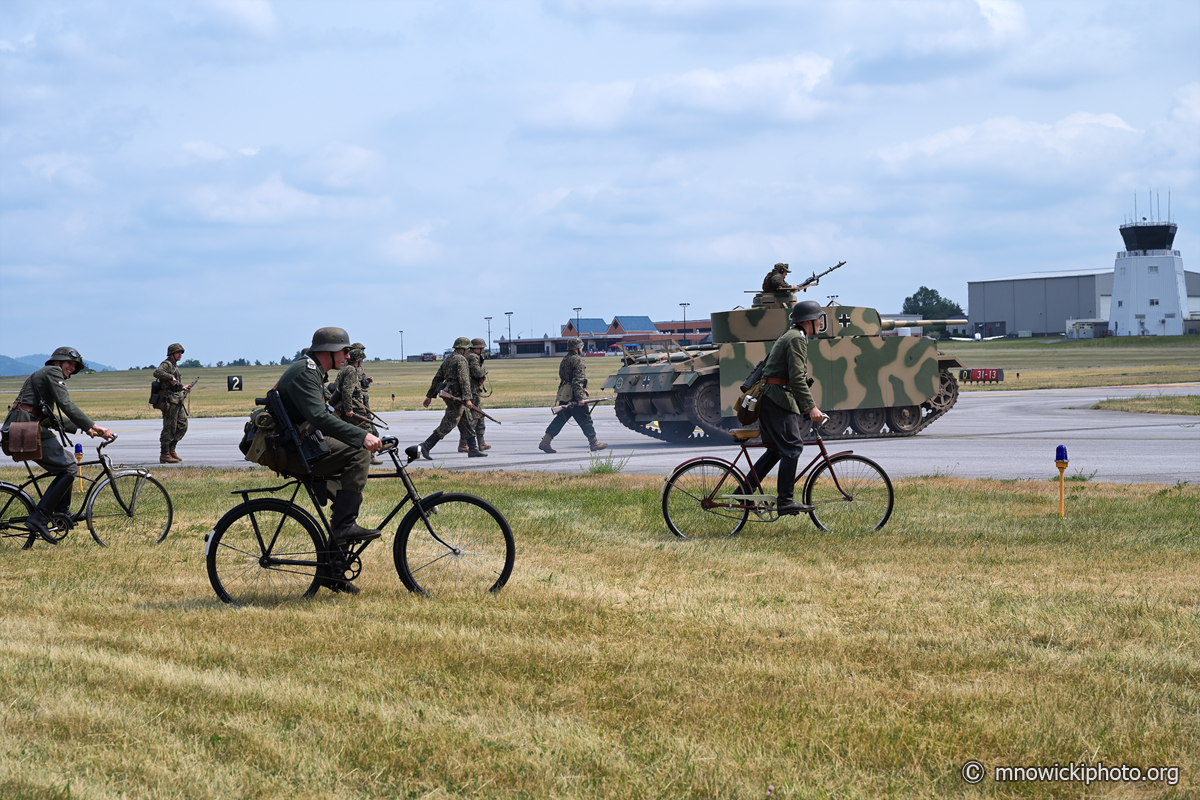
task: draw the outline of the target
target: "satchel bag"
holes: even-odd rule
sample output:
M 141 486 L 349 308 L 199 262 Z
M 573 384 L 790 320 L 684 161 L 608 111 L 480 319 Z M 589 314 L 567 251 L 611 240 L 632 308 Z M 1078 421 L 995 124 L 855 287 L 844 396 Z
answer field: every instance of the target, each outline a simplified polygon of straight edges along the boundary
M 34 420 L 30 422 L 13 422 L 4 427 L 0 436 L 0 446 L 5 454 L 12 457 L 14 461 L 38 461 L 42 459 L 43 455 L 40 424 Z
M 743 393 L 735 404 L 735 414 L 740 424 L 744 426 L 750 425 L 758 421 L 760 413 L 760 406 L 767 384 L 765 380 L 759 380 Z

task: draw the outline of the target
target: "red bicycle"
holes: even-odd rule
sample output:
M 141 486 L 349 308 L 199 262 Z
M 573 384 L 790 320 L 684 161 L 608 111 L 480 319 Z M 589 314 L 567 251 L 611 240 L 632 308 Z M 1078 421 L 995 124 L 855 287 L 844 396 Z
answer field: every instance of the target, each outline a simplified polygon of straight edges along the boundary
M 710 456 L 691 459 L 679 465 L 665 481 L 662 492 L 662 511 L 668 527 L 679 538 L 722 538 L 736 535 L 753 515 L 756 521 L 769 522 L 777 520 L 776 496 L 765 492 L 756 473 L 748 450 L 774 446 L 750 441 L 759 437 L 760 431 L 751 429 L 736 429 L 729 432 L 740 446 L 740 454 L 732 461 Z M 890 478 L 877 463 L 850 450 L 829 454 L 820 433 L 828 417 L 813 430 L 819 452 L 797 476 L 797 483 L 807 474 L 802 493 L 802 502 L 814 508 L 808 515 L 820 530 L 838 533 L 864 533 L 880 530 L 887 522 L 893 509 L 894 493 Z M 745 473 L 737 465 L 744 456 L 747 465 Z

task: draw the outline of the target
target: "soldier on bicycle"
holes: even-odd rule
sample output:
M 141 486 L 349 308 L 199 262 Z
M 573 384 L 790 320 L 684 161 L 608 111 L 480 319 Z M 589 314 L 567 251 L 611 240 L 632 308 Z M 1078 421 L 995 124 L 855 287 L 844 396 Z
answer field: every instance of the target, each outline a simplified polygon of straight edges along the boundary
M 56 440 L 55 431 L 58 423 L 53 416 L 55 408 L 68 419 L 62 420 L 64 433 L 76 433 L 79 429 L 91 437 L 111 438 L 111 431 L 96 424 L 71 401 L 65 382 L 72 375 L 84 369 L 84 362 L 78 351 L 69 347 L 58 347 L 42 368 L 33 373 L 23 386 L 4 423 L 40 421 L 42 427 L 40 433 L 43 457 L 35 462 L 54 478 L 25 524 L 30 530 L 49 542 L 58 543 L 47 526 L 54 512 L 69 513 L 73 483 L 78 471 L 76 459 Z
M 382 441 L 370 431 L 338 418 L 327 407 L 323 390 L 326 375 L 331 370 L 340 370 L 350 353 L 351 342 L 345 329 L 327 326 L 314 332 L 311 346 L 285 370 L 278 384 L 280 398 L 289 418 L 298 429 L 306 421 L 326 436 L 331 452 L 311 464 L 311 470 L 306 470 L 299 453 L 289 450 L 288 461 L 283 471 L 292 474 L 309 474 L 321 476 L 341 475 L 337 481 L 329 481 L 327 487 L 334 495 L 331 517 L 331 539 L 335 544 L 376 539 L 381 535 L 379 531 L 362 528 L 357 522 L 372 455 L 383 447 Z M 347 582 L 340 590 L 357 593 L 357 588 Z
M 813 507 L 793 501 L 798 461 L 803 448 L 802 437 L 803 415 L 818 423 L 824 415 L 816 405 L 809 388 L 807 368 L 807 350 L 809 337 L 817 335 L 823 312 L 819 304 L 810 299 L 795 304 L 790 313 L 792 327 L 774 342 L 764 364 L 763 375 L 767 385 L 760 407 L 760 427 L 764 444 L 772 445 L 754 465 L 754 472 L 760 482 L 778 462 L 776 509 L 779 515 L 793 515 L 810 511 Z

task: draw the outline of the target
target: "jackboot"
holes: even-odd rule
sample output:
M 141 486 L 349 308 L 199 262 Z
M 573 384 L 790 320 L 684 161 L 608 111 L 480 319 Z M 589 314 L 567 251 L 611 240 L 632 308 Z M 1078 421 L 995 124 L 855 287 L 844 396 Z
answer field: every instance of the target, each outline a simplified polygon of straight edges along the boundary
M 599 451 L 605 449 L 609 446 L 607 443 L 600 442 L 597 438 L 593 438 L 589 440 L 589 449 L 592 451 Z
M 169 453 L 170 457 L 177 463 L 182 463 L 183 460 L 180 458 L 175 450 L 174 446 L 172 446 Z
M 468 442 L 468 457 L 488 457 L 487 453 L 482 452 L 478 445 L 478 441 L 476 437 L 472 437 Z
M 482 450 L 487 450 L 491 449 L 491 445 L 485 443 L 483 434 L 479 434 L 477 437 L 479 449 Z
M 362 494 L 343 489 L 336 494 L 331 512 L 331 539 L 336 544 L 352 541 L 369 541 L 380 537 L 381 533 L 377 530 L 368 530 L 356 524 L 356 520 L 362 503 Z
M 464 437 L 460 435 L 460 438 L 457 450 L 461 453 L 469 452 L 470 446 L 468 440 Z
M 553 454 L 558 452 L 550 447 L 551 443 L 553 437 L 546 433 L 537 448 L 548 454 Z

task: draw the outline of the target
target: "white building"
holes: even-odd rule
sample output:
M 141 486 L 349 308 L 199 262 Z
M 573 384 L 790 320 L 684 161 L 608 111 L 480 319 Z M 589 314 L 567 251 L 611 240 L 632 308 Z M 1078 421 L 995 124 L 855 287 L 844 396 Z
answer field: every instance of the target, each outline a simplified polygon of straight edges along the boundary
M 1180 252 L 1172 249 L 1177 227 L 1174 223 L 1148 223 L 1144 221 L 1120 226 L 1126 249 L 1117 253 L 1113 276 L 1113 299 L 1108 316 L 1110 333 L 1115 336 L 1138 335 L 1179 335 L 1185 332 L 1184 323 L 1190 312 L 1186 277 Z

